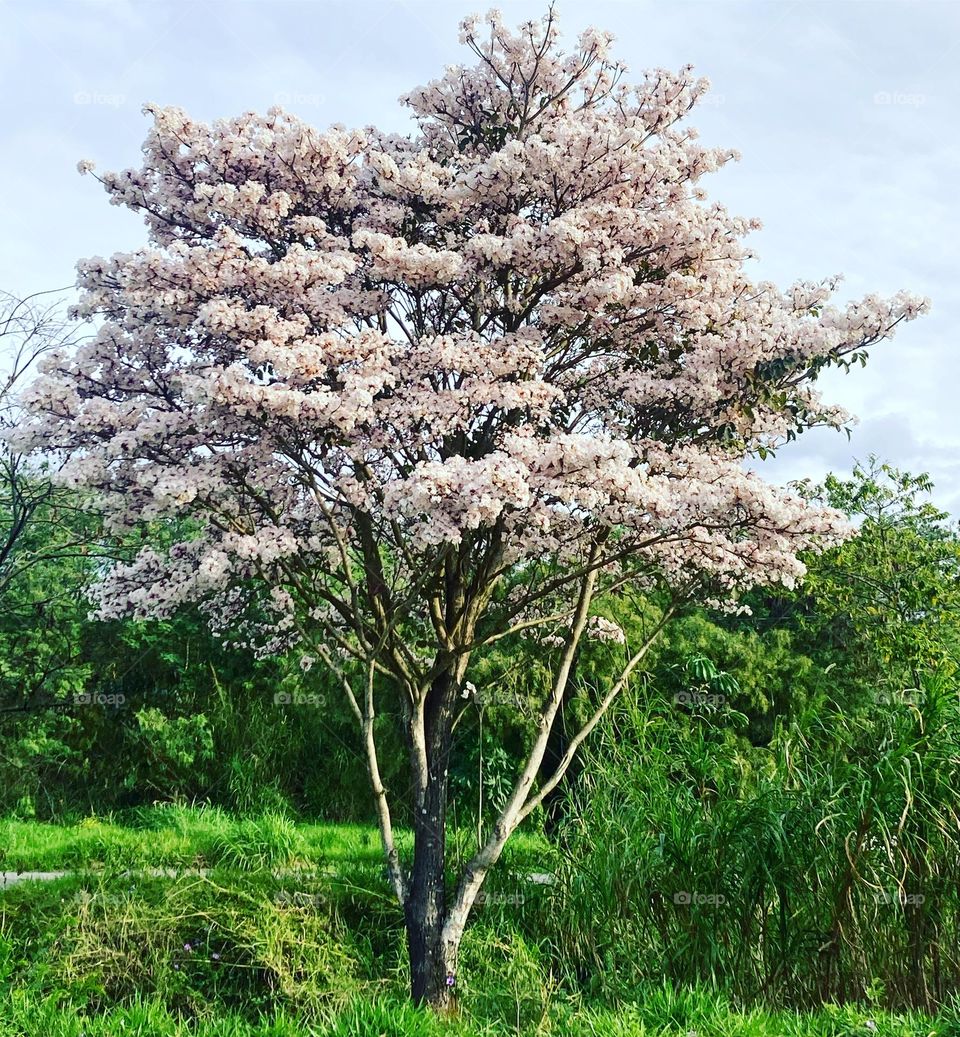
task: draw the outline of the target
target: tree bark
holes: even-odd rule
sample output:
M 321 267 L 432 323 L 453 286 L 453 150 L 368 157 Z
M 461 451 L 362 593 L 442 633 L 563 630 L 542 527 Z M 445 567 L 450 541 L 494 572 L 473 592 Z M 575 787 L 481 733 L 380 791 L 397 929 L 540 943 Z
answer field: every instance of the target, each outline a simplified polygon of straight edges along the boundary
M 568 730 L 568 711 L 576 689 L 576 675 L 580 652 L 578 647 L 571 665 L 571 670 L 563 694 L 560 707 L 551 729 L 543 759 L 538 775 L 538 782 L 543 783 L 551 777 L 561 763 L 568 749 L 571 735 Z M 567 791 L 577 778 L 580 770 L 579 760 L 575 760 L 568 770 L 566 780 L 562 782 L 545 797 L 543 802 L 544 816 L 544 834 L 553 841 L 562 831 L 568 808 Z
M 423 728 L 413 731 L 414 742 L 421 741 L 420 766 L 415 763 L 416 798 L 414 824 L 414 860 L 404 907 L 411 977 L 411 996 L 415 1003 L 429 1006 L 440 1012 L 454 1013 L 456 1009 L 456 962 L 459 940 L 444 940 L 444 925 L 446 918 L 445 847 L 449 756 L 455 707 L 456 681 L 454 674 L 446 673 L 437 678 L 430 690 L 423 716 Z

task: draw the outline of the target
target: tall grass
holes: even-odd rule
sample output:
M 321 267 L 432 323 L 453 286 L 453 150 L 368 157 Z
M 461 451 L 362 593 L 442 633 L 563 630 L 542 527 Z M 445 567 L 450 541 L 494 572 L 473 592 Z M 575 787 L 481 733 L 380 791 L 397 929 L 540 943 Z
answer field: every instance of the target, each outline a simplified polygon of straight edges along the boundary
M 497 1037 L 514 1034 L 535 1037 L 860 1037 L 959 1037 L 960 1017 L 951 1009 L 935 1022 L 919 1013 L 893 1016 L 871 1006 L 826 1006 L 813 1014 L 735 1008 L 723 993 L 662 983 L 637 986 L 628 998 L 607 1005 L 563 986 L 552 964 L 549 942 L 536 943 L 514 919 L 492 911 L 469 930 L 462 961 L 460 1017 L 451 1021 L 412 1007 L 405 994 L 402 918 L 381 912 L 378 903 L 352 897 L 320 880 L 292 891 L 268 877 L 234 873 L 232 878 L 156 880 L 119 889 L 115 882 L 73 877 L 55 884 L 18 887 L 8 893 L 0 927 L 0 1032 L 6 1037 L 114 1037 L 123 1033 L 153 1037 Z
M 816 724 L 781 730 L 767 750 L 744 750 L 721 718 L 695 717 L 680 727 L 668 703 L 624 703 L 593 746 L 566 839 L 566 855 L 552 908 L 540 921 L 562 960 L 593 987 L 612 991 L 664 977 L 681 984 L 711 983 L 742 1001 L 807 1006 L 838 1000 L 930 1009 L 960 991 L 960 713 L 955 680 L 942 673 L 903 699 L 855 716 L 831 715 Z

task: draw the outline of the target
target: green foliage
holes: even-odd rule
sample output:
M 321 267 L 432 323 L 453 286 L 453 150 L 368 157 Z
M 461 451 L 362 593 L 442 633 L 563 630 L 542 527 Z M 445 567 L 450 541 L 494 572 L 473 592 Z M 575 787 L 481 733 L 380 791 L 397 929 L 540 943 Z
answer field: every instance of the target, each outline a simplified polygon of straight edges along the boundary
M 203 714 L 169 717 L 155 707 L 144 707 L 135 713 L 142 753 L 142 767 L 127 774 L 124 780 L 127 787 L 148 789 L 162 796 L 176 795 L 179 790 L 191 784 L 191 773 L 203 764 L 214 758 L 214 747 L 207 717 Z
M 217 837 L 215 844 L 218 859 L 228 865 L 242 870 L 255 871 L 288 867 L 305 856 L 306 846 L 301 838 L 296 826 L 290 819 L 280 814 L 269 813 L 259 817 L 243 819 L 236 827 L 227 830 Z
M 649 683 L 678 706 L 683 715 L 726 714 L 731 721 L 742 715 L 743 721 L 736 727 L 752 745 L 768 744 L 779 718 L 797 718 L 822 706 L 828 695 L 829 681 L 823 667 L 799 650 L 792 631 L 778 628 L 763 631 L 730 629 L 703 613 L 694 613 L 675 620 L 661 642 Z
M 825 715 L 807 730 L 785 725 L 767 749 L 744 749 L 717 723 L 707 719 L 683 729 L 672 720 L 669 703 L 628 701 L 616 711 L 593 746 L 580 783 L 578 820 L 565 831 L 568 856 L 550 915 L 558 957 L 602 989 L 621 991 L 664 975 L 678 983 L 712 983 L 742 999 L 811 1006 L 829 998 L 875 999 L 891 1006 L 933 1006 L 958 989 L 960 975 L 960 787 L 955 780 L 960 752 L 960 687 L 950 673 L 925 678 L 920 703 L 885 706 L 859 716 Z
M 858 465 L 849 480 L 830 475 L 820 487 L 804 485 L 805 493 L 849 514 L 857 526 L 857 535 L 841 546 L 809 561 L 809 576 L 797 599 L 796 622 L 809 641 L 821 650 L 829 644 L 839 668 L 861 686 L 870 683 L 881 696 L 895 695 L 905 688 L 917 688 L 921 674 L 960 660 L 960 544 L 955 524 L 928 499 L 933 487 L 927 475 L 914 476 L 870 458 L 865 466 Z
M 201 616 L 188 610 L 167 621 L 102 623 L 89 622 L 84 592 L 105 542 L 97 519 L 60 493 L 41 504 L 23 538 L 22 551 L 31 550 L 32 538 L 58 536 L 4 584 L 0 621 L 0 811 L 42 817 L 116 809 L 168 799 L 212 801 L 242 811 L 298 809 L 310 813 L 355 820 L 371 817 L 364 765 L 347 706 L 320 669 L 304 675 L 296 658 L 257 660 L 248 652 L 226 650 L 209 632 Z M 391 778 L 401 764 L 385 758 L 385 778 Z M 170 536 L 170 530 L 151 530 L 151 537 Z
M 639 986 L 617 1001 L 593 1000 L 565 987 L 551 964 L 549 944 L 526 935 L 523 916 L 496 908 L 471 931 L 464 947 L 460 1015 L 452 1020 L 412 1007 L 405 995 L 402 922 L 397 911 L 384 914 L 376 897 L 357 896 L 347 882 L 302 874 L 281 880 L 268 875 L 220 872 L 208 877 L 89 876 L 50 883 L 24 883 L 1 894 L 0 977 L 12 990 L 0 1002 L 0 1030 L 5 1036 L 106 1037 L 127 1033 L 154 1037 L 312 1037 L 316 1035 L 426 1037 L 499 1037 L 506 1034 L 576 1037 L 687 1037 L 691 1032 L 718 1037 L 957 1037 L 956 1018 L 949 1007 L 938 1023 L 919 1014 L 891 1015 L 876 1007 L 827 1005 L 811 1014 L 740 1008 L 717 990 L 659 982 Z M 379 934 L 375 942 L 359 937 L 363 932 Z
M 501 1021 L 505 1027 L 515 1027 L 518 1031 L 535 1030 L 537 1024 L 548 1016 L 551 1000 L 556 991 L 550 975 L 548 959 L 542 948 L 512 925 L 494 925 L 488 920 L 482 919 L 467 931 L 461 950 L 460 968 L 461 972 L 460 996 L 467 1011 L 481 1018 Z
M 459 990 L 464 1016 L 448 1031 L 610 1034 L 929 1033 L 918 1017 L 889 1018 L 882 1009 L 943 1006 L 943 1034 L 960 1035 L 960 816 L 958 680 L 960 541 L 946 516 L 927 501 L 930 483 L 872 462 L 804 491 L 848 512 L 859 536 L 808 562 L 810 577 L 797 591 L 751 594 L 749 616 L 690 611 L 671 622 L 623 701 L 587 744 L 585 766 L 572 767 L 546 840 L 534 829 L 513 840 L 486 885 L 464 944 Z M 367 822 L 372 808 L 353 717 L 319 667 L 304 675 L 295 657 L 264 660 L 223 648 L 191 611 L 165 622 L 92 624 L 82 590 L 106 541 L 95 519 L 67 496 L 40 498 L 37 516 L 64 551 L 48 556 L 34 543 L 32 563 L 5 581 L 0 616 L 0 812 L 0 868 L 82 868 L 104 872 L 62 892 L 2 892 L 0 973 L 20 993 L 0 1010 L 0 1030 L 79 1034 L 68 1011 L 96 1006 L 82 1033 L 137 1024 L 156 1034 L 181 1032 L 180 1013 L 217 1033 L 254 1033 L 261 1013 L 282 1012 L 265 1032 L 300 1033 L 289 1012 L 308 1012 L 325 1033 L 434 1033 L 435 1021 L 404 1006 L 402 925 L 385 884 L 378 834 L 365 824 L 295 824 L 295 816 Z M 450 867 L 467 859 L 502 800 L 536 724 L 535 705 L 549 673 L 550 649 L 516 636 L 499 641 L 470 671 L 479 691 L 457 727 L 458 765 L 451 770 Z M 623 645 L 590 641 L 579 654 L 558 731 L 568 739 L 624 658 Z M 170 957 L 202 916 L 237 957 L 237 972 L 172 969 Z M 601 607 L 635 645 L 660 614 L 657 597 L 623 594 Z M 384 782 L 393 791 L 408 786 L 397 718 L 384 713 L 377 728 Z M 163 867 L 221 869 L 193 878 L 116 881 L 119 872 Z M 824 1007 L 817 1017 L 770 1014 L 762 1005 Z M 402 800 L 395 811 L 401 858 L 410 857 Z M 530 882 L 530 872 L 557 874 L 557 884 Z M 141 944 L 147 967 L 131 961 Z
M 13 935 L 15 955 L 23 961 L 18 979 L 46 993 L 67 990 L 75 1003 L 96 1012 L 154 994 L 170 1007 L 191 1015 L 203 1015 L 205 1005 L 218 1000 L 243 1006 L 248 1017 L 280 1007 L 312 1010 L 348 999 L 363 971 L 354 940 L 337 911 L 316 910 L 323 889 L 306 888 L 303 901 L 281 895 L 284 887 L 265 876 L 224 881 L 217 874 L 168 880 L 149 878 L 63 880 L 40 892 L 24 884 L 4 894 L 8 930 Z M 56 935 L 52 944 L 44 928 L 52 925 Z

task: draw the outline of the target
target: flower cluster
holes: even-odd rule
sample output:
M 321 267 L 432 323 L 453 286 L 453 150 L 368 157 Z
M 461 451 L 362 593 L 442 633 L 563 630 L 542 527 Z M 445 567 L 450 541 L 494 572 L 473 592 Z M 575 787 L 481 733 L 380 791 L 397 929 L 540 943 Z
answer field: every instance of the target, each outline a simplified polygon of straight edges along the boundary
M 791 582 L 803 575 L 797 552 L 845 535 L 841 517 L 766 483 L 743 466 L 754 451 L 778 446 L 808 426 L 843 424 L 847 415 L 821 401 L 811 384 L 822 367 L 856 358 L 927 306 L 908 293 L 836 306 L 829 301 L 837 282 L 799 283 L 784 291 L 748 278 L 744 236 L 756 225 L 706 201 L 700 179 L 738 156 L 701 145 L 684 120 L 708 85 L 690 72 L 651 71 L 639 85 L 627 85 L 607 34 L 589 29 L 569 55 L 560 51 L 553 19 L 509 31 L 495 12 L 483 32 L 469 19 L 461 36 L 477 60 L 406 96 L 419 128 L 410 137 L 334 128 L 322 133 L 278 109 L 206 125 L 175 109 L 154 109 L 141 168 L 97 175 L 113 202 L 143 214 L 151 240 L 139 251 L 81 262 L 79 317 L 97 322 L 95 334 L 71 355 L 51 357 L 28 397 L 33 419 L 22 431 L 22 446 L 68 456 L 62 478 L 99 494 L 116 528 L 180 513 L 198 518 L 196 538 L 115 566 L 100 582 L 99 614 L 165 615 L 184 601 L 218 601 L 224 617 L 243 612 L 232 588 L 260 579 L 278 592 L 265 607 L 270 646 L 286 645 L 304 616 L 345 651 L 368 636 L 367 622 L 402 600 L 411 624 L 428 627 L 422 575 L 455 555 L 465 581 L 483 589 L 504 575 L 575 569 L 590 543 L 615 542 L 604 576 L 656 573 L 673 583 L 704 579 L 724 598 L 758 582 Z M 623 636 L 597 618 L 590 631 L 608 641 Z M 366 597 L 352 587 L 359 571 L 370 582 Z

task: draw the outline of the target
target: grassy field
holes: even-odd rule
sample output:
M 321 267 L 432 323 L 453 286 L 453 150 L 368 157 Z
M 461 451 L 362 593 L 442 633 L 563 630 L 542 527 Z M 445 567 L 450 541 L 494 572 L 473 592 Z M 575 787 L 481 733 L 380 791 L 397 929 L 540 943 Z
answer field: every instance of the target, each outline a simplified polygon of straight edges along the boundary
M 507 1022 L 472 1019 L 436 1020 L 396 999 L 357 1000 L 310 1023 L 283 1012 L 252 1022 L 236 1013 L 213 1010 L 208 1019 L 183 1020 L 157 1001 L 138 1001 L 130 1006 L 93 1016 L 64 1009 L 53 1002 L 39 1002 L 16 995 L 0 1012 L 3 1034 L 43 1037 L 115 1037 L 128 1034 L 140 1037 L 326 1037 L 489 1037 L 518 1032 Z M 936 1027 L 919 1018 L 892 1018 L 844 1008 L 800 1016 L 787 1013 L 734 1012 L 720 1000 L 695 992 L 680 998 L 668 989 L 651 991 L 643 1002 L 610 1009 L 579 1007 L 554 1009 L 525 1033 L 569 1037 L 863 1037 L 952 1037 L 960 1031 L 956 1022 Z
M 118 812 L 102 817 L 85 817 L 71 824 L 49 824 L 11 819 L 0 820 L 0 871 L 42 871 L 114 868 L 203 868 L 224 865 L 242 870 L 301 866 L 382 864 L 379 835 L 374 827 L 348 824 L 296 824 L 280 814 L 270 814 L 244 819 L 234 818 L 217 808 L 169 805 Z M 543 839 L 518 832 L 507 852 L 507 859 L 518 863 L 525 860 L 534 868 L 544 866 L 552 850 Z M 469 853 L 471 834 L 462 831 L 452 836 L 454 858 Z M 412 848 L 411 834 L 401 829 L 395 833 L 401 855 Z
M 438 1020 L 407 1005 L 402 917 L 384 878 L 376 832 L 359 826 L 297 824 L 276 815 L 238 821 L 216 810 L 167 807 L 56 826 L 9 820 L 0 825 L 0 870 L 76 871 L 53 881 L 21 881 L 0 892 L 0 986 L 10 991 L 0 1002 L 0 1037 L 113 1037 L 117 1035 L 230 1037 L 322 1035 L 461 1037 L 502 1034 L 638 1037 L 847 1037 L 871 1034 L 890 1037 L 960 1037 L 960 1014 L 947 1010 L 935 1021 L 917 1015 L 889 1016 L 865 1006 L 829 1007 L 807 1014 L 740 1009 L 708 990 L 677 990 L 667 986 L 622 991 L 612 983 L 576 983 L 559 974 L 546 938 L 551 886 L 530 881 L 528 874 L 551 869 L 551 851 L 539 838 L 522 839 L 498 871 L 465 939 L 458 982 L 461 1012 L 456 1020 Z M 469 835 L 455 839 L 454 855 L 468 851 Z M 170 874 L 152 874 L 151 868 L 173 869 Z

